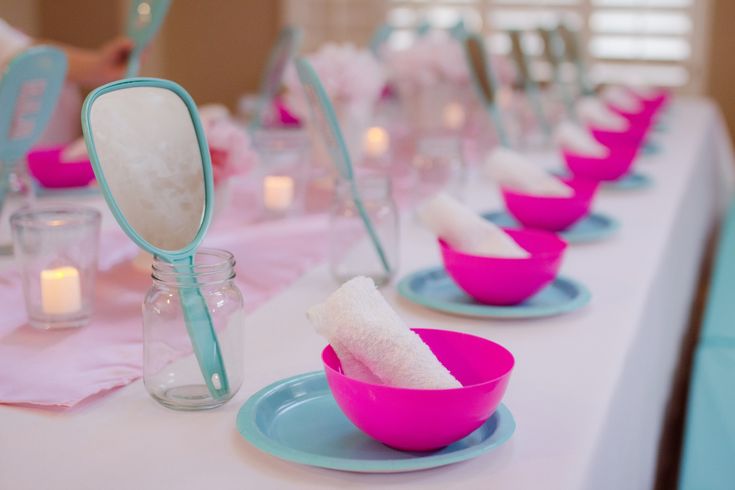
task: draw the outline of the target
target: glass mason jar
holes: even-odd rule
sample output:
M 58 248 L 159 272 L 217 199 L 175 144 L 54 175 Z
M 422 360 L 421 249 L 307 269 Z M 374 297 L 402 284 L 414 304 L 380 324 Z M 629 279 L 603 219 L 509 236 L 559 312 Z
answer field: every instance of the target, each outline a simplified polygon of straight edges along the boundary
M 371 277 L 378 286 L 387 284 L 398 269 L 399 255 L 399 216 L 397 207 L 392 197 L 390 178 L 382 175 L 371 175 L 356 178 L 356 186 L 359 192 L 363 208 L 372 226 L 375 235 L 371 235 L 353 196 L 353 183 L 342 179 L 337 179 L 335 193 L 330 214 L 330 269 L 337 282 L 345 282 L 357 276 Z M 381 244 L 382 256 L 374 242 L 376 239 Z
M 196 253 L 193 266 L 184 270 L 155 256 L 152 268 L 153 284 L 145 298 L 143 306 L 144 340 L 144 383 L 152 397 L 168 408 L 183 410 L 198 410 L 214 408 L 227 402 L 240 388 L 243 378 L 243 329 L 244 319 L 243 298 L 235 283 L 234 258 L 232 254 L 223 250 L 201 248 Z M 213 325 L 227 377 L 228 392 L 224 397 L 215 398 L 210 394 L 195 355 L 189 355 L 193 351 L 185 320 L 181 297 L 196 291 L 197 287 L 205 302 Z
M 461 141 L 456 135 L 437 133 L 420 137 L 416 144 L 416 153 L 413 160 L 417 178 L 417 184 L 414 191 L 419 199 L 432 195 L 440 191 L 444 191 L 463 201 L 467 174 L 467 169 L 463 155 Z

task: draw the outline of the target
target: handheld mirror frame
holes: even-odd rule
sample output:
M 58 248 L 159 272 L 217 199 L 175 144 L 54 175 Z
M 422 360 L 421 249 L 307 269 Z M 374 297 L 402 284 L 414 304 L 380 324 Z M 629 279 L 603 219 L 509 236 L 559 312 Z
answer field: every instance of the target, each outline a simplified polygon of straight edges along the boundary
M 565 23 L 561 23 L 557 26 L 557 30 L 565 48 L 565 52 L 569 61 L 575 64 L 577 75 L 577 80 L 581 93 L 586 96 L 595 95 L 595 91 L 588 78 L 588 71 L 580 46 L 580 41 L 578 31 L 571 30 Z
M 265 114 L 271 107 L 281 85 L 288 63 L 297 53 L 303 38 L 303 32 L 300 28 L 292 26 L 286 26 L 280 32 L 277 40 L 270 53 L 267 65 L 262 78 L 256 106 L 253 117 L 248 128 L 250 132 L 256 131 L 262 127 Z
M 126 78 L 137 77 L 140 70 L 140 56 L 153 39 L 161 27 L 170 7 L 171 0 L 131 0 L 128 12 L 126 28 L 126 35 L 134 41 L 134 48 L 129 57 Z
M 354 172 L 350 156 L 335 114 L 334 109 L 318 76 L 312 66 L 305 58 L 299 57 L 295 62 L 298 75 L 304 90 L 311 117 L 322 136 L 326 147 L 334 165 L 341 178 L 349 182 L 353 201 L 369 236 L 378 257 L 385 272 L 389 274 L 391 270 L 387 255 L 373 224 L 365 208 L 354 176 Z
M 194 255 L 204 236 L 211 221 L 214 191 L 212 169 L 208 145 L 195 103 L 186 91 L 179 85 L 171 81 L 152 78 L 136 78 L 116 81 L 95 89 L 87 96 L 82 109 L 82 128 L 89 155 L 98 184 L 113 215 L 124 232 L 141 248 L 173 264 L 176 272 L 191 273 L 194 265 Z M 182 102 L 190 116 L 201 162 L 203 194 L 201 218 L 195 234 L 188 243 L 175 250 L 162 249 L 148 241 L 130 223 L 120 207 L 106 176 L 105 169 L 97 150 L 94 133 L 92 112 L 96 101 L 108 94 L 135 88 L 148 88 L 159 89 L 170 92 Z M 195 355 L 209 392 L 216 399 L 225 398 L 229 393 L 229 386 L 220 348 L 207 305 L 195 280 L 192 284 L 178 288 L 186 325 Z
M 558 87 L 561 93 L 565 109 L 569 118 L 573 121 L 576 121 L 576 115 L 574 107 L 574 103 L 565 83 L 561 76 L 561 65 L 565 57 L 565 50 L 558 30 L 544 27 L 539 27 L 537 32 L 542 41 L 544 49 L 544 56 L 551 67 L 553 81 Z
M 548 139 L 551 135 L 551 127 L 544 111 L 538 84 L 531 74 L 530 62 L 523 44 L 523 35 L 521 31 L 517 30 L 507 31 L 511 41 L 511 51 L 512 57 L 518 69 L 519 79 L 520 85 L 527 95 L 530 101 L 537 120 L 542 130 Z
M 8 187 L 8 178 L 18 162 L 31 148 L 41 136 L 51 118 L 60 96 L 67 72 L 67 60 L 63 52 L 56 48 L 42 45 L 26 49 L 12 58 L 0 76 L 0 107 L 6 110 L 0 110 L 0 210 Z
M 475 90 L 490 116 L 495 126 L 501 145 L 507 148 L 511 147 L 510 141 L 505 126 L 503 115 L 496 101 L 496 96 L 498 84 L 492 71 L 482 38 L 477 33 L 471 33 L 464 38 L 463 44 L 465 55 Z

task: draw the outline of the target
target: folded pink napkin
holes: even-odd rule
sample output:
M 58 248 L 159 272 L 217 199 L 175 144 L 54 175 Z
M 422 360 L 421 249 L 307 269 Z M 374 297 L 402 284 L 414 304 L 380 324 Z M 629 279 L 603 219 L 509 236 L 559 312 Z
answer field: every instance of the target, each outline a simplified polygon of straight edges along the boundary
M 0 273 L 0 307 L 3 313 L 0 323 L 0 403 L 70 407 L 95 394 L 130 383 L 142 376 L 143 348 L 141 305 L 145 294 L 151 284 L 150 277 L 133 268 L 129 260 L 136 255 L 137 249 L 120 231 L 103 233 L 100 246 L 101 256 L 95 291 L 95 312 L 89 325 L 80 329 L 51 331 L 36 330 L 27 324 L 20 274 L 16 268 Z M 204 245 L 229 250 L 236 256 L 237 283 L 243 293 L 247 311 L 251 311 L 296 280 L 311 267 L 324 259 L 328 249 L 326 236 L 327 218 L 322 215 L 285 221 L 266 223 L 247 227 L 219 226 L 211 231 Z

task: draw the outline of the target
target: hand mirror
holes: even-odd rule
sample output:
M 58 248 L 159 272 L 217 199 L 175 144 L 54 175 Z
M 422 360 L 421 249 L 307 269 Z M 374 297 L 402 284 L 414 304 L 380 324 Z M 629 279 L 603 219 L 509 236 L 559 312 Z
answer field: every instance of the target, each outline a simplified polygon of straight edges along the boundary
M 483 41 L 479 35 L 473 33 L 466 36 L 463 42 L 467 61 L 475 89 L 490 115 L 495 125 L 501 145 L 510 149 L 510 141 L 507 134 L 501 112 L 496 102 L 496 91 L 495 89 L 498 85 L 495 79 L 489 63 L 489 59 L 486 52 Z
M 134 42 L 134 48 L 129 57 L 126 77 L 134 77 L 138 75 L 140 68 L 140 57 L 142 53 L 155 36 L 163 22 L 170 6 L 171 0 L 132 0 L 129 7 L 126 31 L 126 35 Z
M 318 76 L 309 62 L 303 58 L 297 58 L 296 63 L 296 68 L 305 93 L 311 116 L 318 133 L 323 138 L 325 146 L 341 178 L 349 182 L 353 201 L 370 238 L 374 248 L 386 273 L 390 273 L 390 265 L 383 247 L 362 201 L 354 176 L 353 165 L 332 105 Z
M 4 200 L 8 176 L 16 164 L 36 142 L 46 128 L 55 108 L 64 83 L 67 67 L 66 57 L 61 50 L 47 46 L 37 46 L 28 49 L 17 55 L 9 62 L 0 79 L 0 209 Z
M 284 73 L 287 65 L 298 50 L 303 36 L 301 29 L 294 27 L 285 27 L 279 34 L 277 41 L 270 54 L 268 62 L 261 84 L 260 91 L 255 112 L 252 120 L 250 124 L 250 130 L 254 131 L 258 129 L 262 126 L 265 113 L 271 108 L 273 101 L 281 86 Z
M 195 104 L 183 87 L 166 80 L 138 78 L 113 82 L 93 91 L 86 99 L 82 111 L 82 123 L 85 140 L 96 177 L 110 209 L 123 230 L 141 248 L 173 264 L 178 273 L 191 273 L 194 255 L 210 223 L 213 198 L 212 170 L 208 147 Z M 228 393 L 228 385 L 219 347 L 207 306 L 198 286 L 178 288 L 187 329 L 204 379 L 213 398 L 221 398 Z
M 511 53 L 518 71 L 519 84 L 527 94 L 539 124 L 547 137 L 551 135 L 551 128 L 544 112 L 540 93 L 536 82 L 531 73 L 529 60 L 523 45 L 522 33 L 517 30 L 512 30 L 508 32 L 511 42 Z
M 551 67 L 554 82 L 558 87 L 561 93 L 567 114 L 571 120 L 576 120 L 574 105 L 571 94 L 568 92 L 566 84 L 561 76 L 561 67 L 564 57 L 564 47 L 559 32 L 555 29 L 543 28 L 539 28 L 537 32 L 541 38 L 544 49 L 544 56 Z

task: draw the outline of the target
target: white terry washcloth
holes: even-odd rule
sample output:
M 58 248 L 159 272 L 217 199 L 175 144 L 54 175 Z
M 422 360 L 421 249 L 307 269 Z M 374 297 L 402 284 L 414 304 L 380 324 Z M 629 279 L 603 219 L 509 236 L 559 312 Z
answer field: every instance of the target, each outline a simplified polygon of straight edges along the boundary
M 602 90 L 601 94 L 601 98 L 613 106 L 627 113 L 639 113 L 643 108 L 642 102 L 629 91 L 622 87 L 616 86 L 610 86 Z
M 79 138 L 65 147 L 60 154 L 60 163 L 78 162 L 89 158 L 86 145 L 84 138 Z
M 610 109 L 599 99 L 595 97 L 583 97 L 576 105 L 576 113 L 580 120 L 584 123 L 599 129 L 607 130 L 617 132 L 623 132 L 628 130 L 630 126 L 629 121 L 623 116 Z
M 498 148 L 489 155 L 485 167 L 486 174 L 499 184 L 510 188 L 516 191 L 541 196 L 553 196 L 568 197 L 574 195 L 574 190 L 557 178 L 538 166 L 532 163 L 520 154 L 512 150 L 504 148 Z
M 445 193 L 440 193 L 421 206 L 417 213 L 421 220 L 429 229 L 455 249 L 470 255 L 510 258 L 527 258 L 530 254 L 498 227 L 475 213 L 471 210 Z
M 603 158 L 609 156 L 610 152 L 609 148 L 602 144 L 594 138 L 588 130 L 571 122 L 565 121 L 559 125 L 554 137 L 557 144 L 562 148 L 570 151 L 575 154 L 580 155 L 597 158 Z
M 386 385 L 405 388 L 426 389 L 443 389 L 458 388 L 462 386 L 442 364 L 416 333 L 412 332 L 377 290 L 372 279 L 360 276 L 348 281 L 321 303 L 310 308 L 306 314 L 319 334 L 327 338 L 340 360 L 344 374 L 368 382 L 379 382 Z

